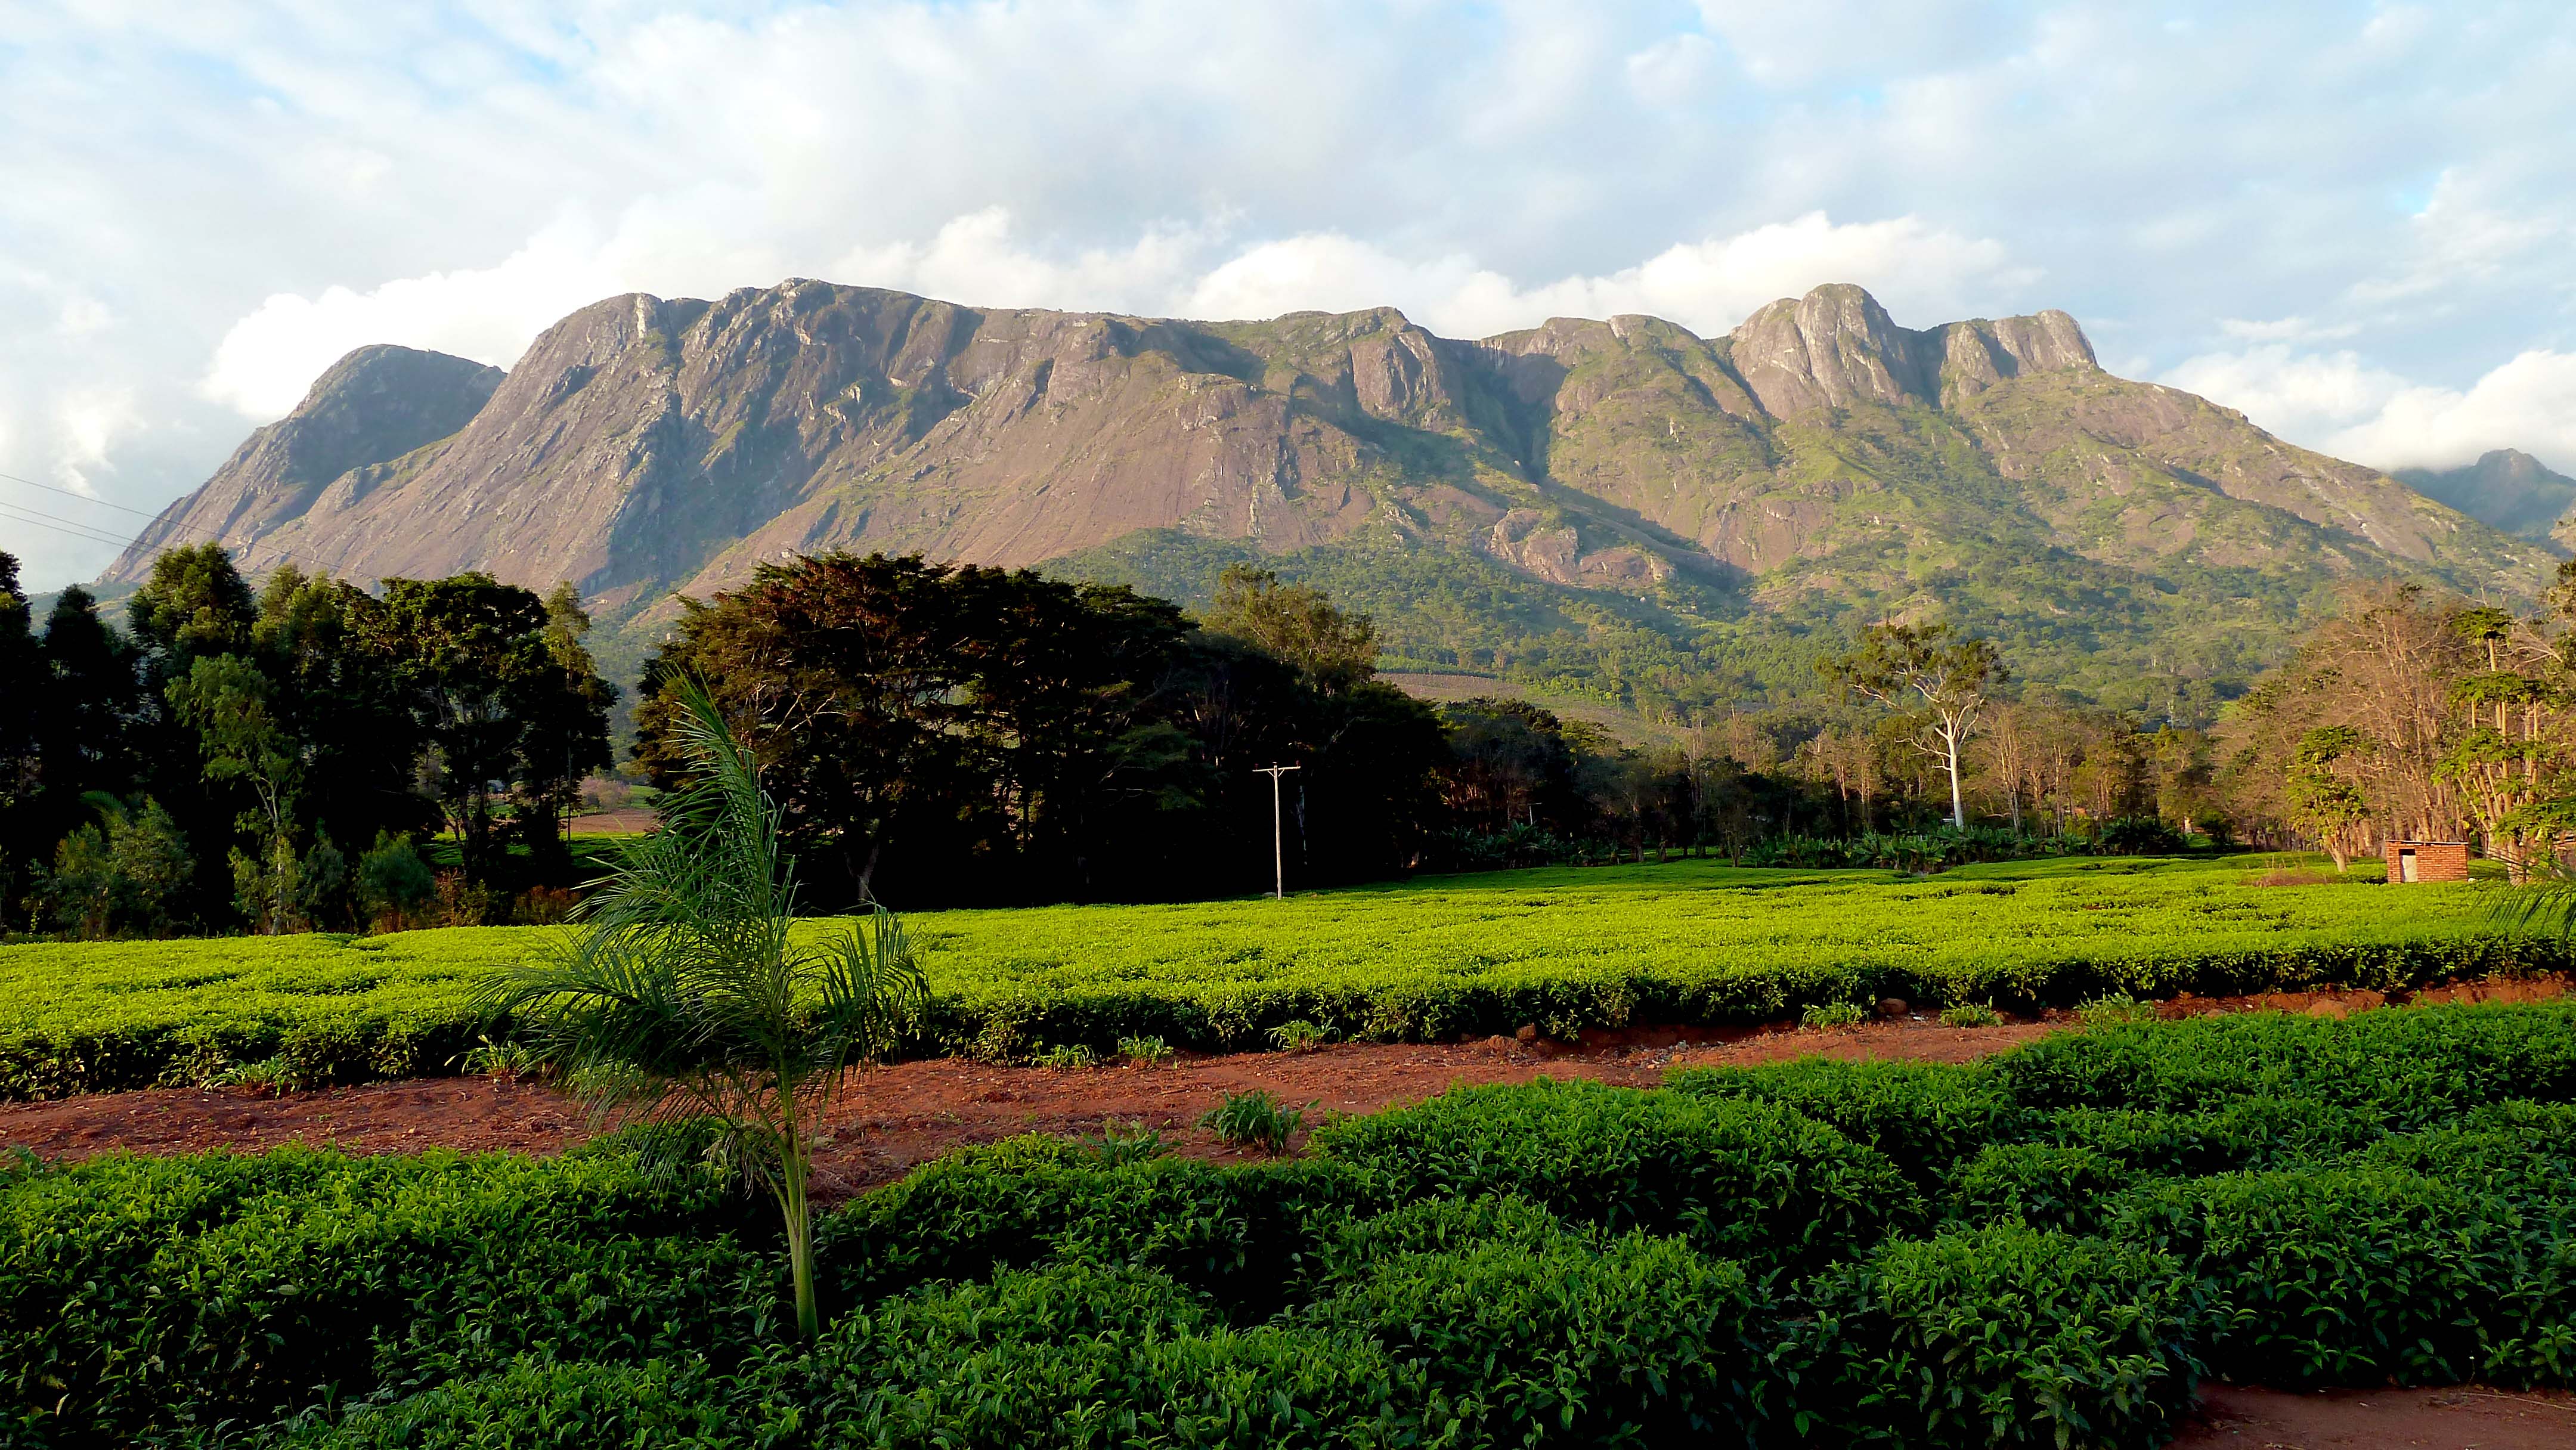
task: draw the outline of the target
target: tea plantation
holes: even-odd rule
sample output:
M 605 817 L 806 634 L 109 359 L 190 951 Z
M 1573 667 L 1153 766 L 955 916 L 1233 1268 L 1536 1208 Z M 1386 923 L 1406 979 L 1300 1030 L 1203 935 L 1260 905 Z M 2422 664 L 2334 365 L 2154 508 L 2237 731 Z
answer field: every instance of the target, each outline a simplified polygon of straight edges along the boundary
M 1810 1005 L 1893 994 L 1924 1003 L 2062 1004 L 2117 990 L 2145 997 L 2329 984 L 2380 988 L 2564 966 L 2563 942 L 2507 935 L 2494 925 L 2485 886 L 2259 885 L 2250 860 L 2048 861 L 1972 867 L 1921 880 L 1884 873 L 1735 869 L 1706 863 L 1501 873 L 1251 901 L 928 913 L 908 918 L 938 997 L 915 1035 L 920 1049 L 1009 1058 L 1064 1044 L 1106 1049 L 1128 1034 L 1199 1048 L 1257 1047 L 1272 1026 L 1303 1019 L 1357 1039 L 1433 1040 L 1537 1026 L 1554 1035 L 1627 1022 L 1771 1021 Z M 478 1040 L 507 1030 L 476 1015 L 474 990 L 494 973 L 547 948 L 556 928 L 455 928 L 354 940 L 323 935 L 0 947 L 0 1096 L 21 1098 L 206 1080 L 230 1066 L 273 1059 L 304 1083 L 452 1072 Z
M 1138 1152 L 1135 1144 L 1028 1139 L 948 1157 L 824 1221 L 828 1325 L 812 1346 L 794 1342 L 772 1214 L 710 1179 L 654 1180 L 615 1142 L 565 1157 L 118 1156 L 0 1175 L 0 1441 L 37 1447 L 148 1443 L 302 1447 L 1604 1445 L 2159 1446 L 2172 1434 L 2203 1376 L 2284 1386 L 2576 1383 L 2576 1009 L 2456 1007 L 2376 1010 L 2340 1022 L 2269 1014 L 2093 1029 L 1965 1067 L 1820 1062 L 1689 1075 L 1658 1091 L 1552 1084 L 1458 1091 L 1416 1108 L 1326 1126 L 1304 1158 L 1227 1167 Z

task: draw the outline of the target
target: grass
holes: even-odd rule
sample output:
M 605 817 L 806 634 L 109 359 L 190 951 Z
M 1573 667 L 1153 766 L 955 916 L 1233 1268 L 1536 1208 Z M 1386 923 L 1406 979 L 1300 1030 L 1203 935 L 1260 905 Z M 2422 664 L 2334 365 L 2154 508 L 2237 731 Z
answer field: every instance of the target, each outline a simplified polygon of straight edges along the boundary
M 2286 888 L 2256 884 L 2275 858 L 2004 862 L 1918 879 L 1882 872 L 1737 869 L 1705 862 L 1493 873 L 1266 900 L 921 913 L 908 919 L 935 992 L 917 1047 L 1023 1060 L 1042 1045 L 1114 1052 L 1122 1039 L 1154 1037 L 1175 1048 L 1255 1050 L 1287 1023 L 1307 1022 L 1335 1040 L 1438 1040 L 1536 1027 L 1552 1037 L 1631 1022 L 1776 1022 L 1812 1005 L 1896 996 L 1929 1005 L 1990 1004 L 2003 1009 L 2335 984 L 2380 988 L 2565 966 L 2562 945 L 2497 929 L 2482 884 L 2380 888 L 2364 878 Z M 305 1082 L 448 1072 L 483 1038 L 470 998 L 487 975 L 542 950 L 557 928 L 446 928 L 367 939 L 316 936 L 0 946 L 0 1097 L 187 1082 L 278 1055 Z

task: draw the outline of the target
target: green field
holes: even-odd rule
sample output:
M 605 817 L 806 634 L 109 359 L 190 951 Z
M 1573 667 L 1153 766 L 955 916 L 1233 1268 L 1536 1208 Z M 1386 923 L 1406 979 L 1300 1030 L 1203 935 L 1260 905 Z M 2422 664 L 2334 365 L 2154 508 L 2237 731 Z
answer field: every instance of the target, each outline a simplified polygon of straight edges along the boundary
M 2558 969 L 2569 957 L 2559 942 L 2507 936 L 2490 919 L 2493 889 L 2479 884 L 2394 889 L 2369 881 L 2264 887 L 2254 857 L 2231 860 L 2066 860 L 1971 867 L 1924 880 L 1882 873 L 1737 869 L 1706 863 L 1497 873 L 1303 895 L 1286 900 L 924 913 L 909 918 L 937 995 L 919 1047 L 1005 1058 L 1072 1043 L 1107 1049 L 1122 1035 L 1154 1034 L 1182 1047 L 1251 1048 L 1282 1021 L 1310 1019 L 1345 1037 L 1435 1041 L 1536 1025 L 1552 1035 L 1635 1022 L 1773 1021 L 1815 1003 L 1898 995 L 1922 1003 L 2064 1004 L 2114 990 L 2157 996 L 2327 984 L 2390 988 L 2471 975 Z M 547 948 L 554 928 L 454 928 L 361 939 L 320 936 L 0 946 L 0 1094 L 22 1097 L 205 1079 L 229 1065 L 280 1056 L 306 1081 L 449 1072 L 485 1029 L 470 1009 L 478 982 Z

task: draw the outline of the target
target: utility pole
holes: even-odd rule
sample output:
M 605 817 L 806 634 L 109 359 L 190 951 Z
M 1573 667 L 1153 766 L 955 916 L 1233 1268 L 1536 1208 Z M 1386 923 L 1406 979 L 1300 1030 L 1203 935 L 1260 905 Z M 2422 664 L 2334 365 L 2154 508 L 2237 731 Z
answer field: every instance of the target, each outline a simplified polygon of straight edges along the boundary
M 1273 782 L 1274 804 L 1274 859 L 1275 879 L 1274 900 L 1284 900 L 1284 850 L 1282 839 L 1280 782 L 1284 773 L 1301 769 L 1295 765 L 1275 765 L 1257 768 L 1258 772 L 1269 775 Z

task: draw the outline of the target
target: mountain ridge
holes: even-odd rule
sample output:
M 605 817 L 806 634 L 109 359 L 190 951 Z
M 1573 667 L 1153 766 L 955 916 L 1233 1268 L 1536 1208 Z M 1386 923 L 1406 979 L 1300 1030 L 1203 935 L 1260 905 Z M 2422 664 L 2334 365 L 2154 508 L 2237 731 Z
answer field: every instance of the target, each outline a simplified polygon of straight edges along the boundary
M 2195 639 L 2164 642 L 2240 675 L 2342 581 L 2391 576 L 2518 597 L 2535 593 L 2550 557 L 2366 468 L 2292 447 L 2206 399 L 2104 372 L 2076 319 L 2061 311 L 1904 329 L 1863 288 L 1837 283 L 1770 304 L 1713 339 L 1653 317 L 1563 318 L 1473 341 L 1436 336 L 1391 307 L 1227 323 L 960 305 L 902 293 L 800 280 L 709 300 L 620 295 L 578 310 L 547 330 L 453 431 L 314 481 L 261 474 L 253 444 L 155 524 L 161 538 L 223 536 L 253 571 L 288 558 L 360 578 L 481 568 L 539 588 L 568 577 L 614 619 L 641 618 L 746 577 L 757 562 L 824 548 L 889 549 L 1013 567 L 1085 556 L 1156 531 L 1280 559 L 1367 545 L 1476 559 L 1543 588 L 1629 598 L 1665 610 L 1676 639 L 1765 611 L 1811 619 L 1951 607 L 2063 636 L 2061 651 L 2126 650 L 2101 623 L 2194 605 Z M 320 381 L 305 407 L 262 434 L 355 404 Z M 149 568 L 142 540 L 105 577 L 130 580 Z
M 2391 474 L 2423 494 L 2519 538 L 2576 548 L 2576 479 L 2556 472 L 2530 454 L 2514 448 L 2491 449 L 2472 463 L 2448 469 L 2401 468 Z

